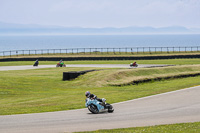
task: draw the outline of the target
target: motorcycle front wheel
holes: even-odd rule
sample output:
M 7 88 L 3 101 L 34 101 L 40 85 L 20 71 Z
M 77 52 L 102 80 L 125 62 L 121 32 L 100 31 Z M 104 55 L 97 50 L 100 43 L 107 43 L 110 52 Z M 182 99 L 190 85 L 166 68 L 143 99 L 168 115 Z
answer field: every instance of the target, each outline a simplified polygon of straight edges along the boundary
M 99 111 L 96 105 L 92 104 L 88 106 L 88 110 L 92 113 L 95 114 L 99 113 Z

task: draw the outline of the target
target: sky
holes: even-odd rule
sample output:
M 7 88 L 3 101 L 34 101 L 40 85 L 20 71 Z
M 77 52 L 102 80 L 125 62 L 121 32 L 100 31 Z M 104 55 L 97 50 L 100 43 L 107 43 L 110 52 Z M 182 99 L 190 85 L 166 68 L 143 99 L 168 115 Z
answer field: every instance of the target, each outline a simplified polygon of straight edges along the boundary
M 0 0 L 0 22 L 23 24 L 53 25 L 59 26 L 72 27 L 96 28 L 109 27 L 114 27 L 118 28 L 122 27 L 137 26 L 144 27 L 148 26 L 158 28 L 158 27 L 177 26 L 183 26 L 189 28 L 200 28 L 200 0 Z

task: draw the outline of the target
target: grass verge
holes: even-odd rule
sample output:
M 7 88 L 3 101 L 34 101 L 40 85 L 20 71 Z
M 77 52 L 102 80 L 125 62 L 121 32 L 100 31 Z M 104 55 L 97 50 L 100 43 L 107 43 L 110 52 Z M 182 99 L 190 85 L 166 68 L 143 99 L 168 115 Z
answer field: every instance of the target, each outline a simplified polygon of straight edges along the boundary
M 177 65 L 185 65 L 200 64 L 200 59 L 164 59 L 162 60 L 136 60 L 139 65 L 142 64 L 160 64 Z M 134 61 L 134 57 L 133 60 L 111 60 L 95 61 L 64 61 L 66 65 L 69 64 L 126 64 L 128 65 Z M 12 61 L 8 62 L 0 62 L 0 66 L 11 66 L 28 65 L 33 65 L 34 63 L 34 61 Z M 39 65 L 55 65 L 60 61 L 39 61 Z
M 127 69 L 107 69 L 103 71 L 99 71 L 87 73 L 72 81 L 62 81 L 62 73 L 69 71 L 77 71 L 93 69 L 94 68 L 49 68 L 47 69 L 24 70 L 18 71 L 0 71 L 0 115 L 22 114 L 27 113 L 32 113 L 47 112 L 65 110 L 84 108 L 84 104 L 85 100 L 84 92 L 88 90 L 95 94 L 99 97 L 105 97 L 109 103 L 114 103 L 133 99 L 162 93 L 166 92 L 185 88 L 193 86 L 200 85 L 199 76 L 180 79 L 168 80 L 164 80 L 157 82 L 145 83 L 137 85 L 131 85 L 119 87 L 111 86 L 109 84 L 116 81 L 121 81 L 121 78 L 127 73 L 124 71 L 130 71 Z M 188 68 L 171 68 L 164 70 L 166 73 L 162 73 L 163 70 L 149 69 L 132 69 L 133 73 L 137 72 L 137 76 L 147 76 L 160 70 L 160 74 L 172 73 L 178 71 L 177 74 L 181 72 L 188 71 L 199 71 L 198 67 L 192 66 L 194 67 L 189 66 Z M 109 78 L 109 82 L 105 84 L 104 82 L 109 75 L 115 79 Z M 122 77 L 118 77 L 116 78 L 115 73 L 117 76 L 121 72 L 125 72 Z
M 184 123 L 176 124 L 164 125 L 154 126 L 142 127 L 126 128 L 119 129 L 105 130 L 100 130 L 88 132 L 87 133 L 199 133 L 200 131 L 200 122 L 195 122 L 193 123 Z M 87 132 L 76 132 L 79 133 L 85 133 Z

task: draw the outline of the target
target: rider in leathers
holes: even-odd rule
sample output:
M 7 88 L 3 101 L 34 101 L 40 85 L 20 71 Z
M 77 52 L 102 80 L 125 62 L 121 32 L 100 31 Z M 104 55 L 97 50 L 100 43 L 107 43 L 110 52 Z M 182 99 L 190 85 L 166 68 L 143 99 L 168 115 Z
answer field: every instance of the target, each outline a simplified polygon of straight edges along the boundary
M 100 102 L 104 103 L 105 104 L 106 99 L 102 98 L 103 99 L 98 98 L 96 95 L 92 94 L 88 91 L 86 91 L 85 94 L 86 97 L 91 99 L 95 99 L 99 101 Z

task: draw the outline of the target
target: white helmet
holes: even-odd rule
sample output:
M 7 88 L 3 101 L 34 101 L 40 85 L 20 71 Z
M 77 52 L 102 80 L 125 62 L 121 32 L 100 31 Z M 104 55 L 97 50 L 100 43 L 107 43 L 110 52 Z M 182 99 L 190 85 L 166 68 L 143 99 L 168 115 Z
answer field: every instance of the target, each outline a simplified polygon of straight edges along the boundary
M 85 94 L 86 97 L 89 97 L 91 93 L 88 91 L 86 91 Z

